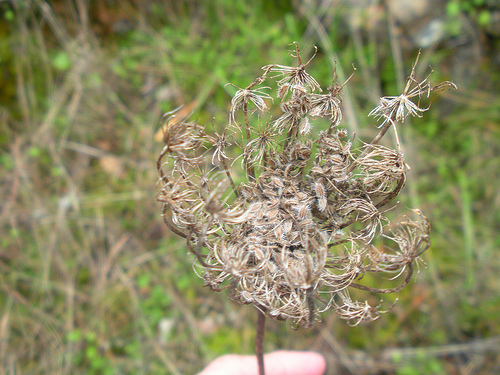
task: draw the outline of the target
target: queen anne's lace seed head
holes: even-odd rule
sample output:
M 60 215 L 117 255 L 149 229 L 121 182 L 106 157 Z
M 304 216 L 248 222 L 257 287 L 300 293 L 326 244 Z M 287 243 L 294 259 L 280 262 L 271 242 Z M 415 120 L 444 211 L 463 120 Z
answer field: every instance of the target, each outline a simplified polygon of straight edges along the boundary
M 431 86 L 429 76 L 420 82 L 415 79 L 415 65 L 402 95 L 382 98 L 380 105 L 369 114 L 383 120 L 383 128 L 372 142 L 353 149 L 354 136 L 338 126 L 342 118 L 340 93 L 344 85 L 337 86 L 334 79 L 326 94 L 320 94 L 320 85 L 306 70 L 314 56 L 303 64 L 297 42 L 291 55 L 297 59 L 297 67 L 272 64 L 264 67 L 264 73 L 244 89 L 238 88 L 231 102 L 228 125 L 221 132 L 205 133 L 208 128 L 182 119 L 170 118 L 164 128 L 164 146 L 157 163 L 160 176 L 158 199 L 163 205 L 163 218 L 174 233 L 185 238 L 189 250 L 196 258 L 206 285 L 215 291 L 227 290 L 231 299 L 243 304 L 252 304 L 269 317 L 281 320 L 291 319 L 295 325 L 310 326 L 322 311 L 333 310 L 353 325 L 377 319 L 383 311 L 365 301 L 352 301 L 348 290 L 354 288 L 377 293 L 396 293 L 409 282 L 417 259 L 429 246 L 429 222 L 419 211 L 393 225 L 385 215 L 404 185 L 409 168 L 401 151 L 376 144 L 388 128 L 410 116 L 420 116 L 429 108 L 421 108 L 419 102 L 421 95 L 455 86 L 449 82 Z M 385 289 L 361 284 L 366 273 L 387 274 L 397 286 Z M 267 121 L 260 117 L 274 99 L 284 114 Z M 277 97 L 272 99 L 263 83 L 277 77 Z M 331 122 L 315 139 L 313 128 L 320 117 Z M 234 162 L 241 156 L 241 163 Z
M 419 82 L 415 79 L 415 70 L 420 53 L 419 53 L 412 69 L 411 75 L 407 78 L 407 82 L 403 93 L 398 96 L 388 96 L 380 98 L 380 104 L 369 113 L 369 116 L 374 116 L 375 118 L 383 120 L 380 127 L 389 122 L 403 122 L 408 116 L 417 117 L 422 117 L 422 113 L 430 108 L 421 108 L 418 103 L 425 93 L 428 97 L 432 91 L 441 91 L 450 88 L 456 89 L 455 84 L 449 81 L 443 82 L 433 87 L 429 81 L 432 71 L 426 78 Z M 411 99 L 418 96 L 418 102 L 414 103 Z

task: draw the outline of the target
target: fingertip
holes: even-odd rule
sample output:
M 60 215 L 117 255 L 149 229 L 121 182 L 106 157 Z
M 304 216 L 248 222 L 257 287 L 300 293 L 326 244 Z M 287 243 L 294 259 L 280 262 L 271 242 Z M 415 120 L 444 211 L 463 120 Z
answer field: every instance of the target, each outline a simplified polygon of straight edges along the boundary
M 324 375 L 326 368 L 326 360 L 320 353 L 303 351 L 276 351 L 265 356 L 265 360 L 266 370 L 273 374 L 286 375 Z
M 316 352 L 298 351 L 277 351 L 264 355 L 266 374 L 275 375 L 324 375 L 326 368 L 326 360 L 322 355 Z M 198 375 L 253 375 L 258 373 L 256 356 L 225 355 L 216 359 Z
M 248 364 L 252 365 L 252 357 L 248 356 L 243 356 L 231 354 L 227 354 L 217 358 L 213 361 L 201 372 L 197 375 L 229 375 L 237 373 L 242 373 Z

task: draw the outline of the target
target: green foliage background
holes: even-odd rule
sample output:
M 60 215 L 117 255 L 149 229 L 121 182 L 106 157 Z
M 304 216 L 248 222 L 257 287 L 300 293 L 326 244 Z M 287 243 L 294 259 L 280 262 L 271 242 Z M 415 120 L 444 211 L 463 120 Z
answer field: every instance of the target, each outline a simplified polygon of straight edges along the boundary
M 156 158 L 162 146 L 158 137 L 163 113 L 182 106 L 202 123 L 225 123 L 233 88 L 224 85 L 228 82 L 244 87 L 260 74 L 260 67 L 269 63 L 292 64 L 286 53 L 291 42 L 298 41 L 305 57 L 317 44 L 319 52 L 309 70 L 325 88 L 330 83 L 335 59 L 341 76 L 349 76 L 353 64 L 359 69 L 344 93 L 344 105 L 348 107 L 343 125 L 367 140 L 377 130 L 366 117 L 381 93 L 395 96 L 416 55 L 416 49 L 390 48 L 389 30 L 382 11 L 383 31 L 376 35 L 346 27 L 349 6 L 331 8 L 329 28 L 320 26 L 320 11 L 297 1 L 111 1 L 26 1 L 0 2 L 0 184 L 2 203 L 0 210 L 0 374 L 192 374 L 215 357 L 227 353 L 253 353 L 253 309 L 234 304 L 202 287 L 182 242 L 164 228 L 156 198 Z M 453 76 L 458 63 L 454 50 L 438 44 L 422 52 L 421 67 L 433 66 L 437 79 L 454 79 L 460 90 L 433 99 L 432 108 L 423 118 L 404 125 L 402 139 L 412 169 L 401 205 L 422 208 L 433 224 L 432 244 L 416 281 L 400 293 L 398 305 L 373 324 L 352 328 L 329 313 L 315 329 L 294 331 L 285 323 L 269 322 L 265 349 L 320 350 L 329 360 L 331 373 L 354 373 L 441 374 L 476 365 L 478 375 L 499 372 L 500 322 L 500 262 L 498 257 L 500 220 L 499 167 L 500 73 L 493 57 L 477 61 L 478 71 L 471 79 Z M 457 28 L 457 14 L 480 15 L 487 11 L 485 3 L 448 2 L 450 37 Z M 401 350 L 388 358 L 390 348 L 418 348 L 415 355 Z M 485 34 L 487 49 L 499 46 L 496 38 Z M 452 351 L 450 344 L 464 345 L 462 350 Z M 477 25 L 489 22 L 485 15 Z

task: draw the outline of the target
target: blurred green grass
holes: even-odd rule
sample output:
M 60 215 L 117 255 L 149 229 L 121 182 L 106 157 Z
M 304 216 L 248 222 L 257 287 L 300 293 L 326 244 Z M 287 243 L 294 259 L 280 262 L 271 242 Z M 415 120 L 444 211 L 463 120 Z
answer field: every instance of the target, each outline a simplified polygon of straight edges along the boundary
M 286 54 L 289 42 L 298 41 L 304 52 L 318 45 L 320 51 L 310 69 L 324 86 L 330 84 L 333 60 L 338 59 L 340 72 L 350 72 L 352 62 L 358 69 L 343 99 L 347 108 L 344 124 L 366 139 L 377 129 L 365 118 L 381 91 L 394 95 L 417 52 L 403 51 L 404 63 L 398 64 L 387 40 L 345 29 L 342 19 L 347 9 L 338 7 L 327 30 L 318 23 L 321 11 L 306 7 L 307 2 L 253 2 L 218 0 L 212 2 L 170 1 L 84 2 L 27 0 L 0 3 L 0 184 L 3 200 L 0 212 L 0 374 L 190 374 L 200 370 L 209 361 L 222 353 L 253 353 L 253 310 L 228 302 L 223 294 L 214 294 L 203 288 L 184 247 L 163 225 L 159 205 L 155 203 L 156 158 L 163 145 L 156 139 L 164 113 L 184 104 L 201 123 L 226 121 L 230 95 L 226 82 L 246 87 L 267 63 L 291 63 Z M 425 352 L 413 362 L 383 359 L 384 350 L 397 347 L 435 347 L 500 337 L 499 169 L 500 77 L 485 58 L 480 75 L 456 93 L 433 99 L 432 110 L 403 130 L 403 144 L 412 168 L 402 206 L 418 205 L 431 219 L 433 246 L 425 258 L 429 268 L 421 267 L 417 281 L 400 293 L 397 307 L 370 325 L 351 328 L 328 313 L 323 324 L 310 331 L 294 331 L 286 324 L 269 321 L 265 351 L 280 349 L 315 349 L 327 355 L 331 368 L 358 374 L 392 373 L 401 374 L 454 373 L 472 361 L 465 354 L 436 356 Z M 440 49 L 423 54 L 423 61 L 444 75 L 450 75 L 453 50 Z M 487 375 L 500 367 L 499 343 L 475 355 Z

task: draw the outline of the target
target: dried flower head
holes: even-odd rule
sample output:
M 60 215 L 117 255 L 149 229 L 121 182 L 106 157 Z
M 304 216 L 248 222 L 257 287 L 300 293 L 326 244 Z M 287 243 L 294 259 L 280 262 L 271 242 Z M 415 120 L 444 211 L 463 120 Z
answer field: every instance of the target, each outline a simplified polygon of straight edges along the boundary
M 375 293 L 395 293 L 408 284 L 419 256 L 430 246 L 428 219 L 419 211 L 397 223 L 392 223 L 385 215 L 388 206 L 403 188 L 409 168 L 401 151 L 377 144 L 389 127 L 411 115 L 420 116 L 424 110 L 410 99 L 454 85 L 450 82 L 431 87 L 428 76 L 419 83 L 415 78 L 415 63 L 402 96 L 382 98 L 381 104 L 369 114 L 384 119 L 382 128 L 373 140 L 354 150 L 347 131 L 338 127 L 342 117 L 340 95 L 342 87 L 333 83 L 326 95 L 312 93 L 321 90 L 319 84 L 306 70 L 312 59 L 302 64 L 298 43 L 294 43 L 297 68 L 274 64 L 264 67 L 265 73 L 244 89 L 238 89 L 231 103 L 229 126 L 234 126 L 237 131 L 207 134 L 205 128 L 193 122 L 169 120 L 164 128 L 165 146 L 158 159 L 160 191 L 157 198 L 162 204 L 165 223 L 177 234 L 185 238 L 190 252 L 195 256 L 206 286 L 215 291 L 227 290 L 230 298 L 238 303 L 255 305 L 261 316 L 291 321 L 296 325 L 311 326 L 325 310 L 333 310 L 353 325 L 377 319 L 383 311 L 365 301 L 352 301 L 349 289 L 359 289 Z M 284 114 L 270 123 L 251 117 L 250 103 L 261 112 L 267 109 L 266 99 L 273 99 L 259 86 L 267 80 L 277 77 L 277 99 Z M 368 273 L 389 274 L 397 286 L 386 288 L 363 285 L 360 280 Z M 330 119 L 330 127 L 314 139 L 309 130 L 319 116 Z M 374 245 L 384 240 L 394 246 Z M 277 76 L 269 78 L 267 72 L 278 72 Z M 240 155 L 242 168 L 235 161 Z
M 406 85 L 402 94 L 398 96 L 388 96 L 380 98 L 380 104 L 368 114 L 379 119 L 383 119 L 381 126 L 390 121 L 403 122 L 408 116 L 421 117 L 423 112 L 430 108 L 420 108 L 419 103 L 421 96 L 426 93 L 428 97 L 432 91 L 440 91 L 449 88 L 456 88 L 455 84 L 449 81 L 443 82 L 433 87 L 429 81 L 432 71 L 426 78 L 419 82 L 415 79 L 415 69 L 421 52 L 419 52 L 410 75 L 407 79 Z M 414 103 L 411 99 L 418 96 L 418 103 Z
M 233 124 L 235 121 L 234 117 L 237 110 L 243 109 L 245 112 L 248 111 L 248 103 L 253 103 L 254 109 L 263 112 L 268 109 L 265 99 L 273 99 L 270 95 L 263 90 L 269 87 L 262 87 L 259 89 L 252 89 L 256 84 L 258 82 L 263 78 L 260 77 L 250 85 L 244 89 L 242 89 L 232 84 L 227 84 L 238 88 L 238 90 L 231 100 L 231 106 L 230 117 Z
M 332 85 L 328 89 L 328 94 L 311 94 L 311 109 L 309 113 L 310 117 L 325 117 L 331 120 L 331 129 L 339 125 L 342 119 L 341 103 L 341 99 L 340 97 L 342 89 L 345 85 L 353 76 L 356 70 L 354 67 L 354 71 L 351 75 L 342 85 L 338 86 L 336 83 L 337 78 L 336 67 L 336 61 L 335 66 Z
M 317 47 L 315 47 L 315 53 L 306 63 L 302 63 L 299 47 L 297 42 L 294 42 L 295 47 L 295 51 L 289 53 L 292 57 L 297 58 L 297 67 L 293 67 L 275 64 L 267 65 L 262 68 L 264 70 L 278 73 L 275 77 L 283 77 L 278 83 L 278 97 L 283 98 L 290 91 L 295 92 L 297 87 L 302 87 L 310 89 L 312 91 L 317 90 L 322 91 L 318 82 L 305 70 L 317 53 Z

